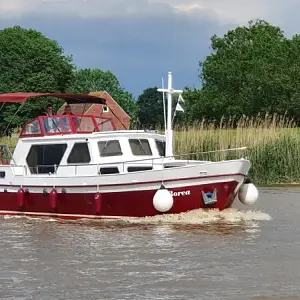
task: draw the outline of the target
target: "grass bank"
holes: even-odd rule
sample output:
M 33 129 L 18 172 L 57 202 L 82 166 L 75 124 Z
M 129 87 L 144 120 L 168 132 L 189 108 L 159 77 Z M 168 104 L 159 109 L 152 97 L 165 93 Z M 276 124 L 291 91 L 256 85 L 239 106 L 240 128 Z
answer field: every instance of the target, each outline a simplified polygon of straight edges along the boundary
M 193 155 L 193 159 L 211 160 L 213 161 L 238 158 L 244 157 L 250 159 L 252 166 L 250 173 L 250 177 L 255 183 L 260 184 L 300 183 L 300 128 L 296 127 L 293 121 L 283 117 L 271 116 L 267 116 L 263 118 L 242 118 L 238 123 L 236 129 L 229 123 L 221 123 L 217 129 L 208 122 L 202 122 L 193 126 L 177 128 L 175 132 L 175 153 L 196 153 L 220 149 L 244 147 L 249 147 L 249 149 L 241 151 L 237 151 L 201 154 Z
M 262 118 L 258 117 L 254 118 L 242 118 L 234 128 L 230 121 L 226 123 L 221 122 L 217 129 L 211 123 L 204 120 L 192 126 L 175 128 L 174 136 L 175 138 L 175 154 L 179 154 L 198 153 L 187 157 L 183 155 L 181 158 L 208 160 L 217 161 L 219 160 L 241 158 L 242 157 L 250 159 L 252 166 L 250 173 L 251 179 L 257 184 L 281 184 L 300 183 L 300 128 L 296 127 L 293 121 L 283 117 L 271 116 L 266 116 Z M 202 152 L 211 151 L 221 149 L 236 148 L 248 146 L 249 150 L 211 153 L 199 153 Z M 17 141 L 17 137 L 11 138 L 1 138 L 0 143 L 8 144 L 12 149 Z

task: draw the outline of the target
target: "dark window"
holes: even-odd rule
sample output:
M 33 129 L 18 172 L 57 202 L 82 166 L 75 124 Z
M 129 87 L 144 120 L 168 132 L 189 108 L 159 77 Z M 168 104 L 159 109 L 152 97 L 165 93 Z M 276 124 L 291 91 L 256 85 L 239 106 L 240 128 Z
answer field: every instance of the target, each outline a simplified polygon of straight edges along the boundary
M 5 171 L 0 171 L 0 178 L 5 178 Z
M 164 165 L 164 168 L 170 168 L 179 167 L 182 165 Z
M 89 163 L 91 159 L 87 143 L 75 143 L 68 158 L 67 162 L 71 164 L 82 163 Z
M 133 155 L 139 156 L 140 155 L 152 155 L 152 152 L 149 143 L 150 142 L 146 139 L 129 139 L 129 142 Z
M 100 141 L 98 142 L 98 146 L 100 154 L 101 157 L 114 156 L 119 156 L 123 154 L 121 149 L 120 144 L 118 140 L 111 140 L 107 141 Z
M 114 174 L 119 173 L 119 171 L 118 167 L 103 167 L 101 168 L 100 169 L 100 174 Z
M 160 140 L 156 140 L 156 143 L 158 151 L 160 156 L 165 156 L 165 141 Z
M 33 145 L 30 150 L 27 156 L 26 161 L 31 173 L 36 174 L 54 173 L 54 165 L 59 165 L 68 145 L 66 144 L 50 144 L 46 145 Z
M 132 166 L 127 168 L 128 172 L 136 172 L 141 171 L 152 170 L 153 168 L 149 166 Z

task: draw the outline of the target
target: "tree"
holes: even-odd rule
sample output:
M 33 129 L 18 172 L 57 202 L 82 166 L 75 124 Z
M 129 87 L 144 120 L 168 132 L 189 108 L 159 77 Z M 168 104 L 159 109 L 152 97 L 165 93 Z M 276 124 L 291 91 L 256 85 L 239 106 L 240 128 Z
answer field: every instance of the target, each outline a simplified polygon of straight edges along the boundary
M 210 111 L 212 104 L 204 97 L 204 93 L 203 90 L 194 88 L 192 89 L 188 87 L 184 89 L 183 97 L 185 102 L 184 105 L 185 112 L 181 119 L 181 123 L 190 124 L 194 122 L 195 121 L 199 121 L 199 116 L 206 116 L 209 111 Z
M 65 56 L 63 50 L 56 41 L 47 38 L 39 32 L 32 29 L 24 29 L 16 25 L 15 27 L 7 28 L 0 30 L 0 47 L 1 51 L 0 60 L 0 93 L 11 92 L 65 92 L 72 79 L 73 71 L 72 58 L 69 56 Z M 14 104 L 6 105 L 0 116 L 0 126 L 2 129 L 11 120 L 11 127 L 19 126 L 25 121 L 42 113 L 47 104 L 40 101 L 30 101 L 24 105 L 16 117 L 12 116 L 19 106 Z
M 295 36 L 291 39 L 287 39 L 279 27 L 275 27 L 263 20 L 257 20 L 256 22 L 250 21 L 247 27 L 239 27 L 229 31 L 221 38 L 214 35 L 211 39 L 211 45 L 213 53 L 208 56 L 204 62 L 200 62 L 201 77 L 203 88 L 199 96 L 199 101 L 194 101 L 194 107 L 198 109 L 198 114 L 194 114 L 194 118 L 206 117 L 220 119 L 225 116 L 235 115 L 239 117 L 244 114 L 252 116 L 261 113 L 273 113 L 295 115 L 300 116 L 298 95 L 300 95 L 300 60 L 299 56 L 300 44 L 300 36 Z
M 151 87 L 153 88 L 148 88 L 144 90 L 142 94 L 138 98 L 137 104 L 138 106 L 138 120 L 140 127 L 147 129 L 164 129 L 164 119 L 163 94 L 157 91 L 158 87 Z M 176 116 L 173 120 L 173 125 L 182 123 L 184 119 L 183 114 L 177 111 Z M 173 94 L 172 109 L 172 117 L 174 114 L 175 108 L 177 103 L 177 99 L 178 95 Z M 166 111 L 167 115 L 167 95 L 165 99 Z
M 139 125 L 143 128 L 148 129 L 152 129 L 163 128 L 164 126 L 163 100 L 162 93 L 157 91 L 158 87 L 151 87 L 153 88 L 148 88 L 144 90 L 142 94 L 138 98 L 137 102 L 138 108 L 138 119 Z
M 137 109 L 135 101 L 133 95 L 126 91 L 121 87 L 119 82 L 116 76 L 112 72 L 108 71 L 103 71 L 99 69 L 79 69 L 74 72 L 74 79 L 71 84 L 69 88 L 69 92 L 82 93 L 88 93 L 92 91 L 107 91 L 118 103 L 133 119 L 136 117 L 136 113 Z

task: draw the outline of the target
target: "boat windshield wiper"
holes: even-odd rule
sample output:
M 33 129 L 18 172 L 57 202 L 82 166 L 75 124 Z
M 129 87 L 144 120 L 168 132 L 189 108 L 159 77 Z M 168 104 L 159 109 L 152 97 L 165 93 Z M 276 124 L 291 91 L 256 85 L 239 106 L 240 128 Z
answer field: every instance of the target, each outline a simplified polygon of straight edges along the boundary
M 144 153 L 144 155 L 148 155 L 147 154 L 144 147 L 143 146 L 139 138 L 138 142 L 139 140 L 139 143 L 141 146 Z
M 107 147 L 108 142 L 107 140 L 101 154 L 104 155 L 105 154 L 105 150 Z
M 60 132 L 61 132 L 61 131 L 58 126 L 56 120 L 53 119 L 55 118 L 51 118 L 51 120 L 55 128 Z

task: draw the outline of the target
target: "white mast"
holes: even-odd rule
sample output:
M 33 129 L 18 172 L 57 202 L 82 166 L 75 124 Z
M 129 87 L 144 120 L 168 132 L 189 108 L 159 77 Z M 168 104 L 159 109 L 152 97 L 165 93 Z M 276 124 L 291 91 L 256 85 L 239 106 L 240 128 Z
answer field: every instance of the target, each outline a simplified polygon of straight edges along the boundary
M 173 93 L 180 94 L 184 93 L 183 92 L 182 90 L 174 90 L 172 87 L 172 72 L 168 72 L 168 88 L 166 89 L 162 88 L 157 90 L 160 92 L 166 92 L 167 94 L 167 128 L 165 133 L 166 137 L 166 156 L 169 157 L 174 155 L 173 152 L 173 140 L 172 119 L 172 97 Z

